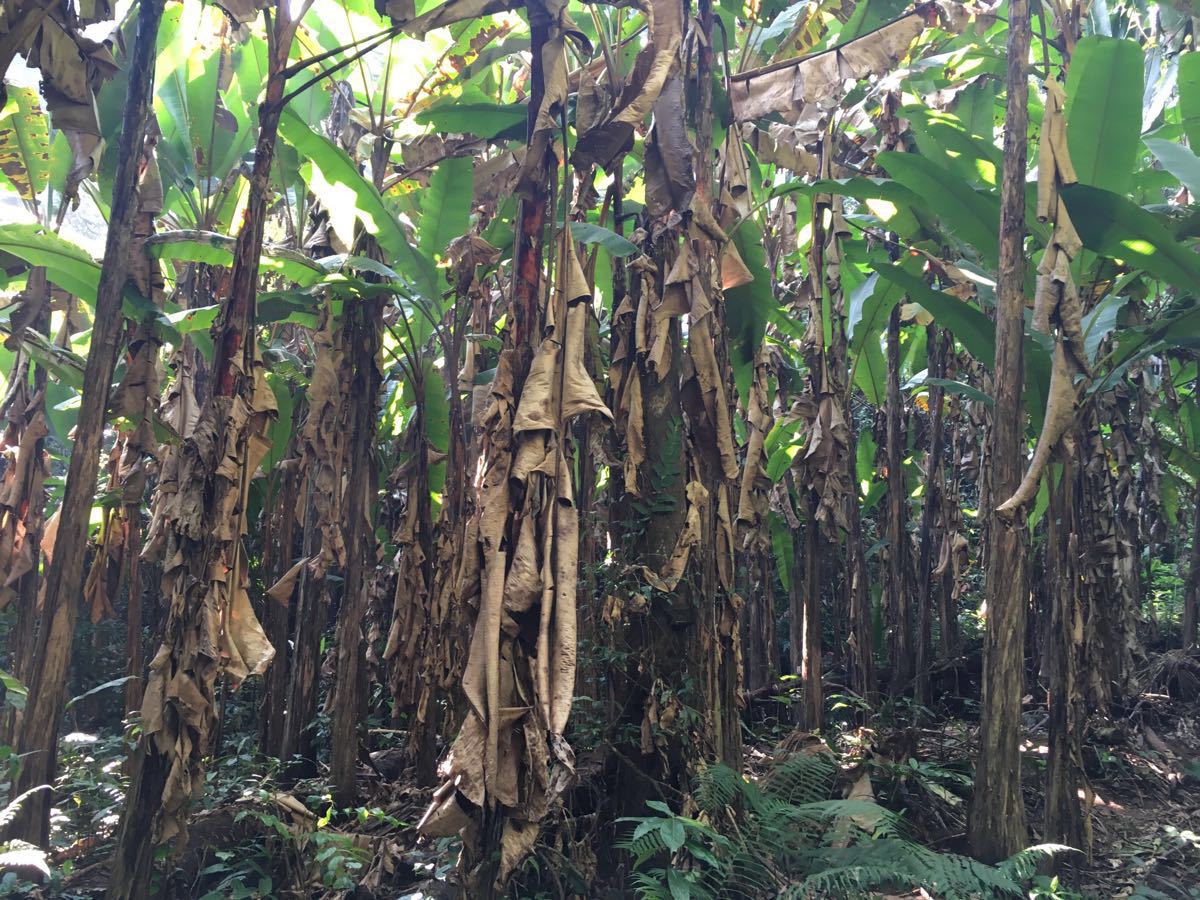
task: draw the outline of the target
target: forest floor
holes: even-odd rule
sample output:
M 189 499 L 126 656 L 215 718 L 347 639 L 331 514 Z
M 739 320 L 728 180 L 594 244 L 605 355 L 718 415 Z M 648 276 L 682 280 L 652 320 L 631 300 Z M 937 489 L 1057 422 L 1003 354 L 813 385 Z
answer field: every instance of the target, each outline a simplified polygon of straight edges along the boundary
M 318 778 L 282 790 L 272 772 L 249 776 L 262 763 L 245 753 L 216 760 L 210 775 L 210 787 L 168 884 L 158 887 L 159 896 L 199 898 L 252 897 L 377 898 L 453 896 L 446 880 L 453 866 L 457 841 L 418 839 L 415 828 L 431 793 L 413 785 L 411 769 L 391 768 L 399 754 L 386 750 L 361 771 L 365 805 L 348 821 L 329 820 L 327 796 Z M 1082 758 L 1093 796 L 1091 861 L 1076 856 L 1055 894 L 1044 878 L 1036 896 L 1064 900 L 1077 897 L 1188 900 L 1200 899 L 1200 659 L 1175 652 L 1158 655 L 1143 674 L 1147 689 L 1134 700 L 1123 717 L 1090 721 Z M 857 762 L 869 776 L 874 800 L 903 814 L 913 838 L 938 851 L 965 852 L 966 813 L 978 725 L 969 699 L 953 715 L 923 716 L 921 724 L 888 725 L 888 711 L 869 727 L 831 728 L 829 744 L 843 761 Z M 82 898 L 98 896 L 104 889 L 115 816 L 92 809 L 93 831 L 79 831 L 78 818 L 91 805 L 83 789 L 75 794 L 76 816 L 63 815 L 63 837 L 75 836 L 54 857 L 58 869 L 52 882 L 20 896 Z M 1033 844 L 1041 841 L 1047 737 L 1045 703 L 1026 697 L 1023 776 Z M 783 702 L 755 703 L 754 739 L 745 746 L 746 774 L 762 774 L 775 755 L 810 739 L 772 716 L 788 716 Z M 90 766 L 118 779 L 118 743 L 91 749 Z M 890 713 L 899 722 L 911 721 L 913 708 L 900 707 Z M 113 797 L 117 781 L 97 789 Z

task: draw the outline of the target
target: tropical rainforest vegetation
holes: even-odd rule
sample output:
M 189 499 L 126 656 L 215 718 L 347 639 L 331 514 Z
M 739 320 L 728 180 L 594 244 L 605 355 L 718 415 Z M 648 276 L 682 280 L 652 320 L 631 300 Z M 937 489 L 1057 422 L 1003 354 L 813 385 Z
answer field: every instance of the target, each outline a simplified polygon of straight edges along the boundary
M 2 649 L 0 895 L 55 897 L 1133 897 L 1200 897 L 1200 254 L 1200 9 L 1187 0 L 715 0 L 6 0 L 0 13 L 0 638 Z

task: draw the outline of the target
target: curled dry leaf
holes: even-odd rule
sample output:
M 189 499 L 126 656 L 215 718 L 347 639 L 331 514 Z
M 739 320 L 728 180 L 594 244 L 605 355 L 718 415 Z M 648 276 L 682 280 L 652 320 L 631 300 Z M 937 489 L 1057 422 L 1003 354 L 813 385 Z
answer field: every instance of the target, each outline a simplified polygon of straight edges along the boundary
M 461 682 L 469 709 L 444 766 L 448 778 L 420 825 L 427 835 L 458 827 L 469 842 L 474 831 L 463 823 L 461 796 L 477 808 L 503 809 L 500 876 L 503 880 L 531 848 L 542 816 L 569 782 L 573 758 L 562 737 L 574 691 L 578 520 L 573 498 L 565 423 L 588 412 L 611 418 L 584 364 L 584 344 L 592 294 L 567 231 L 558 240 L 557 282 L 545 316 L 544 337 L 518 395 L 514 392 L 516 352 L 510 347 L 503 350 L 490 391 L 491 403 L 483 416 L 484 456 L 474 528 L 477 539 L 463 546 L 463 559 L 479 559 L 479 609 Z M 516 545 L 510 552 L 503 541 L 507 534 L 516 534 Z M 467 597 L 465 582 L 457 589 Z
M 735 118 L 740 121 L 759 118 L 778 112 L 792 124 L 799 120 L 806 106 L 829 107 L 841 98 L 844 83 L 887 71 L 895 66 L 925 27 L 925 17 L 913 12 L 859 38 L 824 52 L 786 60 L 733 76 L 730 94 Z
M 202 790 L 209 735 L 216 720 L 215 687 L 218 675 L 225 670 L 234 681 L 263 672 L 275 653 L 250 606 L 246 590 L 247 564 L 241 544 L 250 479 L 267 448 L 266 432 L 278 410 L 257 352 L 243 385 L 233 396 L 213 396 L 205 406 L 194 429 L 178 449 L 175 491 L 163 495 L 155 513 L 161 531 L 157 539 L 163 563 L 162 587 L 168 606 L 163 642 L 150 665 L 142 711 L 144 735 L 169 769 L 154 827 L 156 841 L 167 842 L 186 828 L 185 804 Z
M 49 471 L 39 442 L 50 433 L 39 397 L 27 397 L 25 402 L 12 405 L 18 408 L 16 415 L 11 415 L 0 441 L 0 458 L 3 462 L 3 472 L 0 476 L 0 569 L 5 573 L 0 588 L 0 610 L 14 599 L 17 583 L 36 566 L 35 549 L 42 526 L 44 504 L 36 500 L 43 495 L 43 485 Z M 44 545 L 46 538 L 43 534 L 40 538 Z
M 997 506 L 997 514 L 1010 521 L 1030 505 L 1036 496 L 1042 475 L 1053 453 L 1075 420 L 1077 402 L 1082 383 L 1091 373 L 1082 332 L 1082 303 L 1071 273 L 1071 262 L 1083 245 L 1060 198 L 1060 187 L 1077 180 L 1067 147 L 1064 115 L 1065 96 L 1057 81 L 1048 78 L 1046 85 L 1047 94 L 1040 143 L 1037 212 L 1040 219 L 1053 221 L 1054 229 L 1040 264 L 1033 316 L 1034 327 L 1048 335 L 1057 326 L 1049 392 L 1043 424 L 1031 463 L 1013 495 Z
M 42 77 L 42 94 L 54 128 L 64 133 L 73 155 L 64 188 L 64 197 L 77 207 L 79 184 L 97 168 L 103 147 L 95 97 L 103 83 L 119 70 L 108 44 L 95 41 L 82 34 L 81 26 L 111 18 L 112 8 L 106 1 L 88 5 L 89 15 L 76 16 L 66 3 L 27 4 L 17 11 L 16 21 L 10 21 L 6 10 L 3 21 L 5 37 L 15 39 L 4 43 L 8 49 L 22 54 L 30 67 L 40 70 Z M 12 58 L 0 59 L 0 70 L 6 70 Z M 60 215 L 67 209 L 64 203 Z
M 595 124 L 578 142 L 570 160 L 578 169 L 591 165 L 606 169 L 618 155 L 631 147 L 635 129 L 641 126 L 670 79 L 679 69 L 679 54 L 683 36 L 684 10 L 680 0 L 651 0 L 646 6 L 649 40 L 637 56 L 633 68 L 611 114 L 601 122 Z M 682 118 L 682 104 L 677 107 Z
M 531 15 L 543 15 L 548 22 L 549 36 L 541 50 L 544 93 L 528 138 L 517 183 L 518 192 L 523 196 L 529 197 L 558 128 L 560 114 L 565 110 L 568 97 L 568 77 L 566 53 L 566 39 L 571 38 L 583 49 L 584 55 L 590 55 L 591 44 L 567 14 L 567 0 L 543 0 L 536 4 L 531 4 Z

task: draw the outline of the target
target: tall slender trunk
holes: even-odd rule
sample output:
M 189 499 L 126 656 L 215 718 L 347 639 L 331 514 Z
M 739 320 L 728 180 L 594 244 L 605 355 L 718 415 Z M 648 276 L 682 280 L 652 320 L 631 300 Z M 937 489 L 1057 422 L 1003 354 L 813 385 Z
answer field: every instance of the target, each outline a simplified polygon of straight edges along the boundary
M 351 320 L 346 324 L 347 355 L 354 360 L 354 376 L 350 397 L 352 409 L 350 454 L 348 460 L 346 551 L 347 555 L 344 588 L 337 626 L 337 673 L 332 730 L 331 773 L 335 806 L 342 808 L 352 807 L 356 798 L 355 778 L 360 744 L 358 730 L 366 698 L 365 657 L 363 650 L 363 621 L 367 605 L 368 567 L 374 564 L 374 533 L 371 508 L 377 482 L 374 446 L 378 394 L 381 380 L 375 361 L 380 349 L 381 305 L 377 300 L 362 300 L 347 314 Z
M 143 612 L 143 585 L 140 555 L 142 540 L 142 513 L 140 504 L 127 504 L 124 520 L 126 530 L 125 545 L 125 561 L 127 565 L 127 584 L 128 594 L 126 618 L 126 675 L 129 679 L 125 684 L 124 707 L 126 715 L 140 709 L 144 692 Z
M 1004 519 L 988 507 L 987 602 L 979 757 L 968 827 L 971 851 L 983 861 L 998 861 L 1025 847 L 1028 835 L 1020 778 L 1020 716 L 1024 677 L 1024 642 L 1027 598 L 1025 571 L 1026 555 L 1023 529 L 1019 523 Z M 997 294 L 994 422 L 990 437 L 991 497 L 1011 497 L 1022 480 L 1024 427 L 1022 403 L 1025 251 L 1025 176 L 1027 165 L 1028 95 L 1028 60 L 1031 28 L 1029 0 L 1013 0 L 1010 5 L 1006 86 L 1007 95 L 1001 187 L 1000 260 Z
M 904 473 L 904 460 L 906 453 L 903 405 L 900 390 L 900 308 L 898 304 L 892 307 L 887 330 L 886 441 L 888 494 L 887 529 L 888 542 L 889 650 L 892 665 L 891 696 L 897 696 L 910 690 L 914 672 L 914 661 L 912 653 L 912 612 L 908 587 L 909 541 L 907 530 L 907 496 Z
M 1193 526 L 1191 537 L 1190 565 L 1186 583 L 1181 625 L 1182 629 L 1182 645 L 1186 650 L 1195 647 L 1197 642 L 1197 627 L 1200 622 L 1200 479 L 1198 479 L 1193 498 Z M 1193 389 L 1193 404 L 1200 398 L 1200 373 L 1198 373 Z
M 269 577 L 273 584 L 294 565 L 296 517 L 304 475 L 298 466 L 280 467 L 278 501 L 268 513 L 270 521 L 264 532 L 264 554 L 272 563 Z M 265 679 L 263 696 L 260 707 L 260 752 L 268 756 L 281 757 L 288 681 L 291 667 L 291 654 L 280 652 L 276 657 Z M 264 600 L 264 629 L 273 647 L 282 649 L 288 646 L 291 631 L 292 597 L 275 597 L 268 595 Z
M 789 673 L 798 676 L 804 672 L 805 621 L 805 599 L 808 580 L 808 574 L 805 564 L 807 539 L 803 534 L 813 525 L 807 521 L 791 532 L 788 545 L 791 549 L 790 557 L 778 561 L 779 565 L 789 567 L 789 600 L 788 615 Z M 788 471 L 785 476 L 790 496 L 798 494 L 794 472 Z M 803 724 L 804 708 L 797 705 L 793 710 L 793 718 L 797 724 Z
M 9 664 L 13 675 L 24 684 L 29 683 L 34 655 L 38 613 L 38 597 L 42 581 L 39 564 L 46 524 L 44 478 L 49 471 L 42 462 L 47 431 L 45 391 L 48 383 L 48 371 L 44 365 L 35 365 L 26 354 L 20 354 L 9 375 L 8 390 L 0 417 L 7 422 L 2 442 L 8 446 L 16 445 L 23 484 L 6 512 L 5 532 L 0 539 L 12 554 L 8 560 L 10 579 L 19 566 L 28 568 L 20 577 L 10 597 L 8 588 L 0 588 L 0 597 L 15 604 L 13 626 L 8 638 Z M 40 334 L 48 336 L 50 331 L 50 291 L 44 267 L 34 267 L 28 272 L 24 300 L 38 309 L 31 326 Z M 16 709 L 4 709 L 0 742 L 13 745 L 21 716 Z M 29 369 L 34 367 L 32 393 L 28 389 Z M 25 529 L 23 541 L 18 539 L 18 527 Z M 24 511 L 17 507 L 27 503 Z M 17 557 L 19 547 L 22 558 Z
M 855 692 L 872 707 L 877 700 L 877 681 L 875 665 L 875 641 L 873 623 L 873 606 L 870 589 L 870 578 L 865 557 L 860 507 L 856 491 L 846 499 L 848 528 L 846 536 L 847 555 L 846 559 L 850 628 L 848 663 L 851 685 Z M 857 440 L 852 430 L 849 458 L 855 460 Z
M 81 401 L 61 511 L 55 553 L 48 572 L 41 627 L 29 687 L 29 702 L 23 715 L 17 747 L 25 763 L 13 786 L 14 796 L 53 782 L 56 765 L 58 729 L 80 598 L 88 528 L 108 402 L 123 327 L 122 298 L 130 272 L 129 250 L 138 208 L 136 190 L 143 138 L 153 88 L 156 38 L 163 7 L 163 0 L 144 0 L 139 7 L 137 35 L 132 53 L 102 270 L 98 289 L 90 348 L 83 381 L 89 388 Z M 7 835 L 45 846 L 49 835 L 50 791 L 39 790 L 24 801 Z
M 1197 626 L 1200 619 L 1200 482 L 1198 482 L 1193 499 L 1193 528 L 1191 534 L 1190 564 L 1186 584 L 1181 626 L 1182 630 L 1182 645 L 1184 649 L 1194 648 L 1197 644 Z
M 296 629 L 287 687 L 286 709 L 280 741 L 279 755 L 289 779 L 315 775 L 316 765 L 312 750 L 312 733 L 309 726 L 316 714 L 320 671 L 320 642 L 327 623 L 329 606 L 326 581 L 313 577 L 306 565 L 300 572 L 296 592 Z M 317 513 L 314 491 L 315 472 L 309 471 L 305 474 L 303 487 L 305 515 L 301 541 L 301 554 L 306 559 L 311 559 L 319 544 Z
M 1084 617 L 1079 545 L 1083 513 L 1077 498 L 1078 469 L 1075 464 L 1075 440 L 1069 442 L 1058 486 L 1051 486 L 1047 528 L 1049 626 L 1047 630 L 1046 676 L 1049 687 L 1049 731 L 1046 782 L 1045 838 L 1049 841 L 1062 843 L 1090 853 L 1090 793 L 1083 767 L 1081 737 L 1087 714 L 1079 674 L 1083 663 Z
M 960 425 L 962 408 L 961 402 L 949 399 L 951 427 L 948 483 L 941 492 L 938 514 L 944 551 L 939 551 L 938 567 L 941 571 L 938 594 L 939 606 L 939 654 L 944 661 L 952 659 L 958 654 L 961 641 L 958 614 L 958 581 L 954 559 L 954 540 L 958 537 L 961 512 L 959 505 L 961 446 L 963 431 Z M 941 367 L 944 377 L 949 377 L 953 338 L 947 330 L 942 332 Z
M 222 302 L 214 353 L 213 386 L 193 431 L 178 450 L 179 504 L 158 510 L 169 564 L 163 567 L 163 589 L 170 605 L 162 645 L 151 664 L 143 712 L 144 731 L 134 752 L 132 771 L 107 893 L 109 900 L 146 897 L 156 846 L 185 831 L 188 802 L 204 785 L 204 762 L 216 717 L 215 680 L 237 662 L 240 677 L 261 672 L 273 653 L 244 595 L 245 555 L 241 542 L 249 480 L 269 445 L 265 432 L 275 407 L 255 346 L 254 305 L 267 209 L 270 176 L 287 78 L 285 72 L 297 23 L 279 2 L 269 41 L 268 78 L 259 113 L 259 129 L 244 216 L 236 243 L 228 294 Z M 162 5 L 151 0 L 140 7 L 143 16 L 151 5 L 160 17 Z M 211 646 L 211 629 L 218 632 L 220 647 Z
M 916 698 L 919 704 L 925 706 L 931 702 L 930 683 L 930 671 L 933 653 L 932 644 L 933 593 L 935 588 L 933 569 L 934 526 L 943 501 L 943 483 L 942 462 L 944 438 L 944 389 L 939 385 L 929 390 L 929 410 L 931 418 L 930 446 L 926 460 L 924 498 L 921 517 L 917 599 Z M 937 326 L 931 324 L 927 330 L 927 355 L 929 376 L 943 379 L 944 357 Z
M 820 731 L 823 726 L 823 715 L 821 601 L 822 569 L 827 561 L 822 551 L 827 544 L 815 515 L 815 508 L 811 508 L 805 529 L 804 574 L 802 613 L 802 655 L 801 673 L 804 692 L 804 705 L 803 726 L 810 731 Z
M 670 73 L 655 104 L 655 126 L 647 141 L 649 218 L 667 224 L 645 241 L 647 259 L 629 265 L 630 293 L 617 307 L 612 360 L 613 405 L 626 442 L 623 488 L 614 507 L 615 556 L 643 583 L 622 588 L 604 612 L 614 640 L 630 661 L 614 676 L 613 696 L 622 726 L 614 758 L 618 790 L 613 792 L 612 817 L 644 814 L 646 799 L 658 799 L 679 806 L 690 790 L 693 770 L 705 760 L 740 764 L 740 724 L 735 700 L 740 668 L 736 661 L 739 637 L 738 616 L 733 601 L 733 514 L 730 487 L 738 475 L 729 412 L 730 373 L 725 351 L 725 326 L 714 262 L 718 254 L 712 183 L 712 8 L 701 1 L 695 26 L 702 36 L 690 70 L 670 59 Z M 682 4 L 656 3 L 653 40 L 662 48 L 680 46 L 686 14 Z

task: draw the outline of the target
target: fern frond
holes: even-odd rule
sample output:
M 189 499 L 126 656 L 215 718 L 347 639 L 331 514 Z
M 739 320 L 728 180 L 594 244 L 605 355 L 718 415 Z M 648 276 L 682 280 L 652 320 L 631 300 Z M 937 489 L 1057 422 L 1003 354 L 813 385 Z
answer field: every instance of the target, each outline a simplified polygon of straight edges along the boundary
M 830 799 L 839 776 L 836 761 L 830 754 L 796 755 L 777 763 L 764 779 L 754 783 L 724 765 L 712 765 L 698 773 L 694 797 L 704 816 L 699 820 L 671 814 L 664 804 L 651 804 L 657 815 L 631 820 L 639 824 L 618 845 L 634 854 L 636 873 L 631 884 L 640 897 L 651 900 L 686 895 L 701 900 L 756 900 L 761 897 L 846 898 L 877 896 L 878 892 L 924 889 L 941 900 L 969 900 L 1024 897 L 1021 883 L 1034 875 L 1039 861 L 1070 849 L 1052 844 L 1030 848 L 995 868 L 958 855 L 937 852 L 903 837 L 903 816 L 870 800 Z M 648 868 L 651 860 L 660 863 L 679 848 L 687 869 Z
M 750 786 L 742 776 L 726 765 L 717 764 L 706 767 L 699 772 L 694 796 L 699 809 L 710 816 L 720 814 L 726 807 L 734 805 Z
M 811 875 L 799 885 L 792 888 L 782 896 L 799 900 L 803 898 L 828 898 L 832 900 L 853 900 L 870 897 L 882 890 L 905 890 L 908 886 L 903 879 L 898 879 L 895 870 L 879 866 L 855 866 L 851 867 L 828 869 Z
M 776 764 L 762 782 L 761 787 L 764 794 L 790 804 L 803 804 L 829 799 L 837 775 L 837 762 L 827 754 L 803 754 L 793 756 Z
M 1041 863 L 1055 857 L 1069 853 L 1081 852 L 1067 845 L 1047 843 L 1033 846 L 1018 852 L 1008 859 L 998 864 L 997 868 L 1008 877 L 1017 881 L 1024 881 L 1035 876 Z

